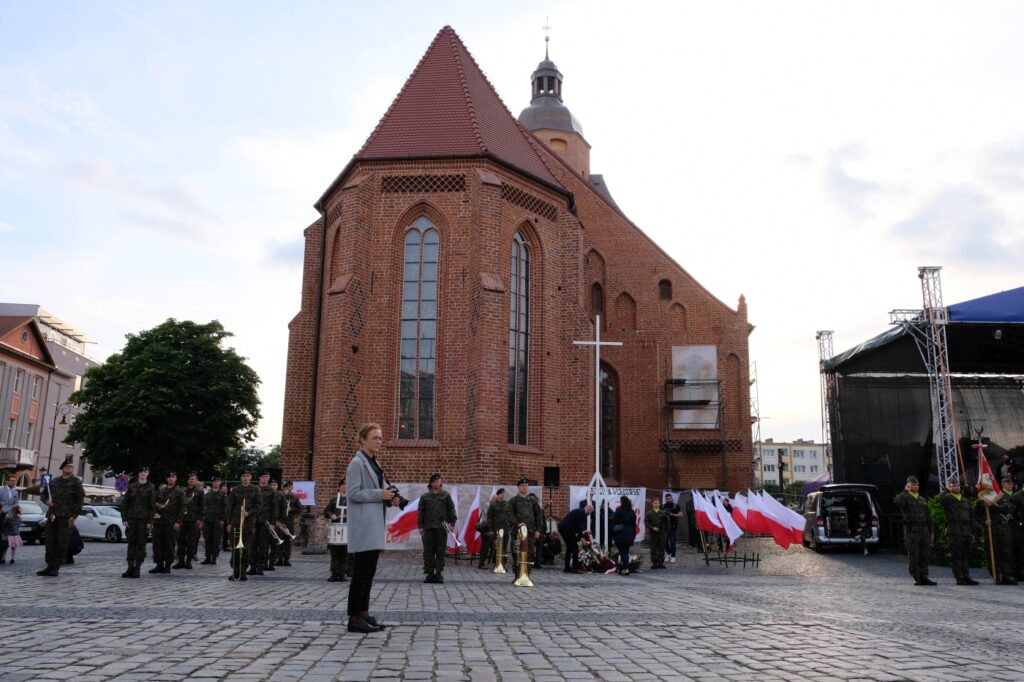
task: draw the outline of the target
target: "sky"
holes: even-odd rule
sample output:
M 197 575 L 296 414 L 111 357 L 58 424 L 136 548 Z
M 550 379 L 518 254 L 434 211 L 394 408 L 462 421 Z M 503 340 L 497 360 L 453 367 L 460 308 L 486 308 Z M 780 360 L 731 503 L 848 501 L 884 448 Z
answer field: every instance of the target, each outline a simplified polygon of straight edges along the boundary
M 230 343 L 262 377 L 259 445 L 280 442 L 289 320 L 299 311 L 303 229 L 318 217 L 312 205 L 368 137 L 441 26 L 453 26 L 515 116 L 530 102 L 530 74 L 543 57 L 545 24 L 551 27 L 550 55 L 564 75 L 563 95 L 591 146 L 591 172 L 601 173 L 621 209 L 706 288 L 733 309 L 744 294 L 755 330 L 749 340 L 764 439 L 822 438 L 816 330 L 832 329 L 837 354 L 888 328 L 888 310 L 922 305 L 917 266 L 940 265 L 946 305 L 1024 284 L 1024 40 L 1023 2 L 522 2 L 146 2 L 113 1 L 32 3 L 0 1 L 0 301 L 38 304 L 90 336 L 89 355 L 100 360 L 121 349 L 125 337 L 168 319 L 219 320 L 235 335 Z

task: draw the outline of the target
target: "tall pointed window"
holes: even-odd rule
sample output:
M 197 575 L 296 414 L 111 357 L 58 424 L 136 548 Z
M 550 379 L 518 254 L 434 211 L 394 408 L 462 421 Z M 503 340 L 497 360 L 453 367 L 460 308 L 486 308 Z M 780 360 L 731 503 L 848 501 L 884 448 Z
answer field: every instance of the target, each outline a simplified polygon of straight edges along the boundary
M 412 225 L 406 235 L 404 246 L 403 287 L 401 321 L 400 394 L 399 439 L 434 439 L 434 389 L 435 379 L 437 300 L 437 277 L 439 246 L 438 232 L 426 217 L 419 217 Z
M 527 445 L 528 400 L 529 284 L 529 248 L 522 234 L 517 232 L 512 242 L 510 294 L 508 390 L 508 443 Z

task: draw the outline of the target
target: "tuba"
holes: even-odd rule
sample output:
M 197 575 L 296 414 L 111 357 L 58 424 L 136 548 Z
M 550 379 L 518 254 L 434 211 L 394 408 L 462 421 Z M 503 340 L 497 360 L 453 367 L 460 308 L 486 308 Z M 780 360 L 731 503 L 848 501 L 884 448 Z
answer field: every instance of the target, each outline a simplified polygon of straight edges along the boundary
M 504 550 L 504 534 L 505 532 L 503 528 L 499 528 L 496 534 L 495 557 L 495 566 L 492 573 L 501 574 L 505 574 L 506 570 L 504 566 L 505 557 Z
M 519 586 L 533 587 L 534 585 L 528 576 L 529 560 L 528 562 L 529 540 L 529 534 L 525 523 L 520 523 L 518 529 L 519 551 L 519 560 L 516 580 L 512 584 Z

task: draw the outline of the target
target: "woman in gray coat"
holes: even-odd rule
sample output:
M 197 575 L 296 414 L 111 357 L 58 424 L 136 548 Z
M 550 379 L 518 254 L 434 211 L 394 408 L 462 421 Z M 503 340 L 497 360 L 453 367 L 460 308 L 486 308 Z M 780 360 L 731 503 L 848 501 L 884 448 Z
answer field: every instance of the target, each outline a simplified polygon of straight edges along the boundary
M 383 440 L 381 426 L 370 422 L 359 429 L 359 449 L 348 466 L 346 475 L 348 490 L 348 547 L 353 566 L 353 574 L 350 585 L 348 601 L 348 631 L 366 633 L 379 632 L 386 627 L 368 613 L 370 594 L 379 556 L 384 547 L 386 507 L 398 503 L 395 492 L 387 487 L 385 476 L 376 458 L 382 448 Z

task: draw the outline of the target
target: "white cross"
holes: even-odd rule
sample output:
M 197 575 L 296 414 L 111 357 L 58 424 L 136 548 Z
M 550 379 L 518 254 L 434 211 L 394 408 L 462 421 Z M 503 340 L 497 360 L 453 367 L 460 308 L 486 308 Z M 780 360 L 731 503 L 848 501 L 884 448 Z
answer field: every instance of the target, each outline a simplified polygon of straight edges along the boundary
M 579 340 L 573 341 L 574 345 L 583 346 L 593 346 L 595 351 L 595 399 L 594 408 L 595 422 L 594 427 L 595 473 L 590 483 L 589 490 L 596 488 L 605 489 L 605 484 L 600 472 L 600 432 L 601 398 L 600 355 L 602 346 L 622 346 L 622 342 L 615 342 L 601 341 L 601 315 L 595 315 L 595 336 L 593 341 L 583 341 Z M 607 547 L 607 518 L 610 513 L 610 508 L 605 515 L 605 535 L 604 539 Z M 588 501 L 592 503 L 591 495 L 588 491 Z

